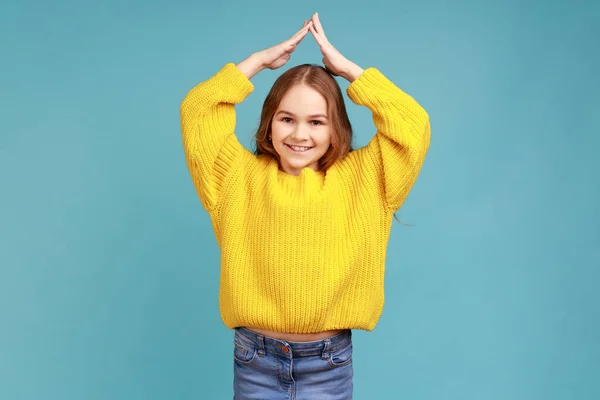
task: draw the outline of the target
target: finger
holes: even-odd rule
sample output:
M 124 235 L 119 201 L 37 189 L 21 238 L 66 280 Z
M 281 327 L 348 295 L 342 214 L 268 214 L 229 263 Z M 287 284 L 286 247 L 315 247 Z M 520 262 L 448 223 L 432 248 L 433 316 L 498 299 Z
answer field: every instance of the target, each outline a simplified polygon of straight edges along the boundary
M 310 31 L 315 39 L 318 45 L 322 47 L 325 46 L 326 42 L 320 34 L 315 30 L 314 26 L 313 25 L 310 29 Z
M 288 40 L 283 43 L 282 44 L 285 52 L 292 52 L 296 49 L 297 45 L 301 42 L 308 32 L 307 30 L 304 34 Z
M 306 21 L 301 29 L 293 35 L 291 39 L 293 39 L 300 35 L 305 35 L 308 31 L 308 27 L 312 26 L 313 23 L 312 20 L 310 21 Z
M 304 37 L 308 34 L 310 28 L 313 25 L 309 22 L 306 27 L 305 27 L 294 36 L 286 41 L 285 43 L 286 47 L 288 46 L 292 46 L 294 47 L 300 43 Z
M 320 21 L 319 18 L 318 13 L 315 13 L 312 18 L 311 18 L 315 27 L 317 32 L 320 34 L 326 39 L 326 36 Z
M 284 43 L 286 47 L 291 47 L 293 48 L 299 44 L 306 35 L 308 32 L 308 30 L 303 33 L 290 39 Z

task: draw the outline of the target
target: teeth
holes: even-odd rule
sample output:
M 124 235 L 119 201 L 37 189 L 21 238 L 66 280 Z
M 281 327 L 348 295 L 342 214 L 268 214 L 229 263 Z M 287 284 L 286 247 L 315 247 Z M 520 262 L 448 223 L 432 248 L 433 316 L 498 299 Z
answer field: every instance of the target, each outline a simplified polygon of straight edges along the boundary
M 306 151 L 310 149 L 310 147 L 305 147 L 289 145 L 287 145 L 293 149 L 293 150 L 298 151 Z

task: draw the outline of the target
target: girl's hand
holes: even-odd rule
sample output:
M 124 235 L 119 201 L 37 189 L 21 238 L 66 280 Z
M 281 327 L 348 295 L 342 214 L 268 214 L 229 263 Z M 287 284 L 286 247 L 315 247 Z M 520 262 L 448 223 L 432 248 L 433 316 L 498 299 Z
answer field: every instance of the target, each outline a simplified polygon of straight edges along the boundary
M 334 75 L 343 77 L 351 82 L 362 74 L 363 70 L 355 64 L 347 59 L 336 49 L 329 42 L 326 37 L 317 13 L 315 13 L 311 18 L 312 25 L 308 27 L 309 29 L 318 44 L 323 55 L 323 63 L 326 69 L 330 71 Z
M 289 39 L 270 48 L 264 50 L 258 53 L 258 57 L 261 61 L 263 68 L 276 69 L 281 67 L 290 59 L 291 53 L 295 50 L 297 46 L 307 34 L 313 23 L 312 21 L 304 21 L 303 28 Z
M 289 60 L 292 53 L 300 42 L 307 34 L 313 22 L 305 20 L 302 29 L 289 39 L 272 47 L 253 54 L 249 57 L 236 65 L 239 70 L 249 79 L 250 79 L 259 72 L 266 68 L 272 69 L 276 69 L 282 66 Z

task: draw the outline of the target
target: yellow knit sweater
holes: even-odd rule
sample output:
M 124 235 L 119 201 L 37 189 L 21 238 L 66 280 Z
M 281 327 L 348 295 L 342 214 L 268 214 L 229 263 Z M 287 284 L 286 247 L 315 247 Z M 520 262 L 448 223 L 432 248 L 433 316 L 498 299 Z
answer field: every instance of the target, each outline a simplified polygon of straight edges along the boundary
M 353 152 L 322 173 L 305 168 L 298 177 L 279 170 L 276 160 L 268 156 L 256 156 L 241 145 L 234 134 L 236 118 L 234 105 L 242 102 L 255 87 L 232 63 L 228 63 L 214 76 L 191 89 L 181 104 L 181 119 L 184 147 L 188 168 L 202 204 L 209 213 L 221 252 L 220 309 L 223 322 L 229 328 L 243 326 L 282 332 L 309 333 L 345 328 L 372 330 L 381 316 L 384 302 L 384 273 L 386 252 L 393 214 L 401 205 L 415 182 L 429 146 L 430 128 L 427 112 L 411 97 L 402 91 L 374 68 L 369 68 L 348 87 L 347 94 L 354 103 L 368 107 L 372 112 L 377 132 L 368 145 Z

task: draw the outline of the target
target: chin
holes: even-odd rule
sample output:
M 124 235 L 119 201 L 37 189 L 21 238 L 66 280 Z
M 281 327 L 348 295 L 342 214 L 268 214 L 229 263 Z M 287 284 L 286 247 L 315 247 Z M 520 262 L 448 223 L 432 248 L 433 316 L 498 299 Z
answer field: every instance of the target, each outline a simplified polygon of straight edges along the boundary
M 295 162 L 288 160 L 286 160 L 287 164 L 291 167 L 301 169 L 299 168 L 304 168 L 310 165 L 310 163 L 300 162 Z

